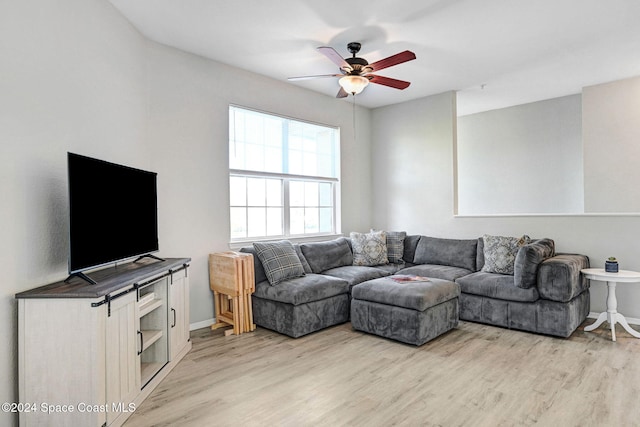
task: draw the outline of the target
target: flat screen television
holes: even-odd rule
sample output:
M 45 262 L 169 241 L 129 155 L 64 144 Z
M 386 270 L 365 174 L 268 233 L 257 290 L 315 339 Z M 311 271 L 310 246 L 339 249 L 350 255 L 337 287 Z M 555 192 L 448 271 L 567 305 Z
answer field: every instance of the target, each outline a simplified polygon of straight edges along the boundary
M 70 246 L 68 262 L 70 278 L 75 275 L 91 281 L 82 271 L 102 266 L 138 256 L 148 255 L 159 250 L 157 211 L 157 173 L 146 171 L 72 153 L 68 153 L 68 180 L 70 223 Z

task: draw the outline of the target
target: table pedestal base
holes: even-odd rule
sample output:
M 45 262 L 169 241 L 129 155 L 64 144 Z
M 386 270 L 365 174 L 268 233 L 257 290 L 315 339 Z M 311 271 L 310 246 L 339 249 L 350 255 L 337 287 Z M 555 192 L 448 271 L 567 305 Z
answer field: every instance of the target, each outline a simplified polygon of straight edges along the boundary
M 640 338 L 640 333 L 631 328 L 623 315 L 617 312 L 616 281 L 625 282 L 640 282 L 640 272 L 621 270 L 616 273 L 607 272 L 603 269 L 595 268 L 587 268 L 580 271 L 586 278 L 590 280 L 607 281 L 607 311 L 601 313 L 593 324 L 584 328 L 585 331 L 591 331 L 597 328 L 607 319 L 611 328 L 612 340 L 616 342 L 615 323 L 620 323 L 627 332 L 636 338 Z
M 615 325 L 617 323 L 621 324 L 626 331 L 633 336 L 640 339 L 640 333 L 631 328 L 626 320 L 622 314 L 616 312 L 612 313 L 608 312 L 602 312 L 598 317 L 596 321 L 591 325 L 585 327 L 583 331 L 590 331 L 594 330 L 600 326 L 604 321 L 608 321 L 611 329 L 612 336 L 612 340 L 616 342 Z

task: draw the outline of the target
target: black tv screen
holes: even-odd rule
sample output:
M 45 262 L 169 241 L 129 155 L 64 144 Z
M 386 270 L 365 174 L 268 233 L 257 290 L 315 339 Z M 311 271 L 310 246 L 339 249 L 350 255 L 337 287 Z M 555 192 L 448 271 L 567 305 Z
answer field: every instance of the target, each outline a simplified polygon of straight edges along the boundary
M 122 260 L 158 251 L 157 192 L 157 174 L 68 152 L 68 180 L 70 211 L 70 238 L 69 273 L 74 273 Z

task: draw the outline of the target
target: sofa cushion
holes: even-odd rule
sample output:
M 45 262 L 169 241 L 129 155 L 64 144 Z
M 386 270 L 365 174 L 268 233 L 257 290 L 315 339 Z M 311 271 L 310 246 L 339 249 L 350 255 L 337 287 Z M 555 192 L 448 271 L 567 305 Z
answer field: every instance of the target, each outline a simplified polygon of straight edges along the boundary
M 407 235 L 404 240 L 404 244 L 403 259 L 405 263 L 414 263 L 415 252 L 421 236 L 419 235 Z
M 351 245 L 353 252 L 353 265 L 358 266 L 371 266 L 388 264 L 388 260 L 386 240 L 386 231 L 376 231 L 368 233 L 364 233 L 350 232 Z
M 420 264 L 402 269 L 397 272 L 399 274 L 415 275 L 425 277 L 437 278 L 445 280 L 454 281 L 458 278 L 472 273 L 473 271 L 467 269 L 442 265 L 428 264 Z
M 342 237 L 334 240 L 323 242 L 304 243 L 300 245 L 303 254 L 310 266 L 312 271 L 317 274 L 329 269 L 353 264 L 353 257 L 350 245 L 346 238 Z
M 457 279 L 456 281 L 460 286 L 462 293 L 472 294 L 492 298 L 510 301 L 531 302 L 535 301 L 539 299 L 539 295 L 536 288 L 522 289 L 514 285 L 513 276 L 482 272 L 477 272 Z
M 468 240 L 446 239 L 421 236 L 416 248 L 414 259 L 414 264 L 436 264 L 463 268 L 475 272 L 477 244 L 477 239 Z
M 287 279 L 304 276 L 305 272 L 303 267 L 292 243 L 286 240 L 272 242 L 255 242 L 253 245 L 256 251 L 258 257 L 262 263 L 265 273 L 270 284 L 275 285 Z
M 289 279 L 281 282 L 275 286 L 270 286 L 267 280 L 256 284 L 255 296 L 264 299 L 271 300 L 294 305 L 299 305 L 328 298 L 336 295 L 347 294 L 349 290 L 349 285 L 347 281 L 335 277 L 313 274 L 313 273 L 301 277 Z
M 481 271 L 484 265 L 484 241 L 482 237 L 477 238 L 478 243 L 477 245 L 476 266 L 475 271 Z
M 403 262 L 399 264 L 394 264 L 392 263 L 384 265 L 376 266 L 373 268 L 384 271 L 387 275 L 389 275 L 394 274 L 401 270 L 405 268 L 414 265 L 412 264 L 408 264 L 404 262 Z
M 420 281 L 399 283 L 390 278 L 381 278 L 366 282 L 354 287 L 352 291 L 352 295 L 353 299 L 375 302 L 388 305 L 421 311 L 458 297 L 460 292 L 458 285 L 450 281 L 438 279 L 430 279 L 427 281 Z
M 390 274 L 384 270 L 375 267 L 361 266 L 344 266 L 327 270 L 322 273 L 326 275 L 340 278 L 349 282 L 349 285 L 352 286 L 369 280 L 387 276 Z
M 253 254 L 254 266 L 254 276 L 256 284 L 265 281 L 267 281 L 267 277 L 265 271 L 261 262 L 257 255 L 257 253 L 253 246 L 246 247 L 240 248 L 240 252 L 249 253 Z
M 308 274 L 313 272 L 304 255 L 301 249 L 299 244 L 293 244 L 294 247 L 302 265 L 305 273 Z
M 518 251 L 515 259 L 514 270 L 514 281 L 515 285 L 521 288 L 526 289 L 536 286 L 538 267 L 542 261 L 555 255 L 555 246 L 553 240 L 547 238 L 536 240 L 521 247 Z
M 515 258 L 520 247 L 530 242 L 529 237 L 525 235 L 519 238 L 501 236 L 483 235 L 484 247 L 484 265 L 481 270 L 482 272 L 514 275 L 514 270 Z

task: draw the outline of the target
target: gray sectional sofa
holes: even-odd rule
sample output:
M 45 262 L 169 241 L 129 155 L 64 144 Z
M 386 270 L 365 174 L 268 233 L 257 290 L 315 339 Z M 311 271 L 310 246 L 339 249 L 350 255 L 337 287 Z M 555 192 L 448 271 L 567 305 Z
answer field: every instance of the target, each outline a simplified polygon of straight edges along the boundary
M 586 318 L 590 306 L 588 281 L 579 273 L 581 269 L 590 267 L 587 256 L 575 254 L 556 254 L 553 241 L 549 239 L 532 240 L 517 249 L 513 274 L 501 274 L 483 271 L 485 260 L 484 238 L 462 240 L 410 235 L 404 238 L 401 258 L 397 262 L 374 266 L 354 266 L 351 240 L 343 237 L 336 240 L 293 245 L 306 274 L 271 285 L 254 247 L 247 247 L 240 250 L 254 254 L 256 290 L 252 297 L 254 321 L 257 325 L 294 337 L 299 337 L 321 329 L 349 321 L 353 287 L 365 282 L 396 274 L 423 276 L 453 282 L 459 286 L 459 319 L 526 331 L 563 337 L 568 337 Z

